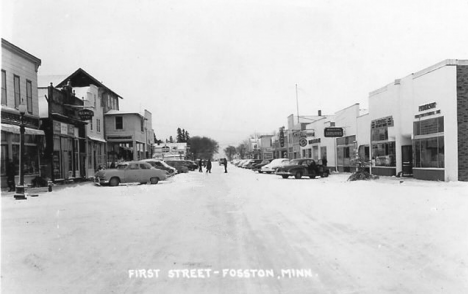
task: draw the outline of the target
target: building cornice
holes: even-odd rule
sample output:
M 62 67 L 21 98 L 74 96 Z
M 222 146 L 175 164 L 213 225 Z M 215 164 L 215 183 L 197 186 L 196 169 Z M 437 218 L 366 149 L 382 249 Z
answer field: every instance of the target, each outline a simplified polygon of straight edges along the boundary
M 38 58 L 22 49 L 11 43 L 2 38 L 2 48 L 4 48 L 32 62 L 35 66 L 35 71 L 37 72 L 39 67 L 41 64 L 41 59 Z

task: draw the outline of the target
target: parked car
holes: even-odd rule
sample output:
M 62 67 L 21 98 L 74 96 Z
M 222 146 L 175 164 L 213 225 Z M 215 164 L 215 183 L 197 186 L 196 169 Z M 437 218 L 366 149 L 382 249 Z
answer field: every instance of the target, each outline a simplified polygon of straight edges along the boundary
M 167 164 L 175 168 L 176 169 L 178 173 L 186 173 L 190 170 L 189 169 L 185 163 L 183 161 L 179 160 L 164 160 Z
M 317 176 L 328 177 L 329 171 L 327 167 L 322 165 L 321 160 L 317 161 L 310 159 L 295 159 L 290 161 L 290 163 L 281 167 L 277 168 L 276 174 L 281 176 L 284 178 L 288 178 L 289 176 L 293 176 L 297 179 L 299 179 L 303 176 L 307 176 L 313 179 Z
M 252 169 L 254 165 L 261 163 L 264 160 L 259 159 L 255 159 L 253 160 L 248 163 L 244 165 L 244 168 L 248 169 Z
M 255 164 L 252 166 L 252 170 L 255 171 L 260 171 L 261 167 L 266 165 L 270 163 L 273 159 L 265 159 L 267 160 L 263 160 L 261 163 Z
M 253 159 L 247 159 L 244 161 L 240 164 L 239 163 L 239 167 L 244 168 L 250 163 L 253 162 Z
M 141 161 L 143 161 L 147 162 L 153 166 L 154 168 L 166 171 L 169 177 L 175 175 L 177 172 L 176 168 L 172 167 L 165 162 L 161 160 L 155 159 L 145 159 Z
M 243 159 L 239 160 L 239 161 L 235 163 L 235 166 L 240 167 L 246 160 L 247 159 Z
M 280 159 L 275 159 L 270 162 L 270 163 L 263 166 L 261 168 L 259 171 L 259 173 L 263 173 L 264 172 L 269 174 L 277 172 L 276 171 L 276 169 L 283 165 L 288 163 L 289 161 L 290 160 L 286 158 L 282 158 Z
M 198 164 L 193 161 L 189 160 L 180 160 L 184 162 L 190 171 L 193 171 L 199 168 Z
M 99 185 L 104 185 L 117 186 L 121 183 L 145 183 L 149 182 L 152 184 L 157 184 L 161 180 L 167 179 L 166 172 L 159 169 L 153 168 L 149 163 L 142 161 L 131 161 L 129 162 L 123 162 L 117 164 L 116 168 L 107 169 L 103 169 L 96 172 L 94 179 L 95 183 Z

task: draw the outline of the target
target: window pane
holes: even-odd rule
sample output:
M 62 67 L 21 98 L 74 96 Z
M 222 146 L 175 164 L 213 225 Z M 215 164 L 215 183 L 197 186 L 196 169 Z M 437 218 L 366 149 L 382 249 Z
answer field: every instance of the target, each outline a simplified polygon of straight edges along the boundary
M 32 105 L 32 82 L 27 80 L 26 85 L 26 94 L 27 102 L 26 100 L 27 105 L 27 109 L 28 113 L 32 113 L 33 112 Z
M 439 117 L 438 120 L 438 131 L 440 132 L 444 132 L 444 117 Z
M 427 139 L 421 140 L 421 167 L 438 167 L 438 155 L 437 138 L 429 138 L 431 139 Z
M 1 72 L 2 75 L 1 86 L 2 93 L 1 91 L 1 104 L 3 105 L 7 105 L 7 96 L 6 79 L 6 73 L 3 69 Z
M 115 128 L 118 129 L 123 129 L 123 118 L 118 116 L 119 117 L 115 117 L 115 124 L 116 122 Z
M 443 168 L 445 167 L 444 160 L 444 137 L 438 137 L 438 156 L 439 168 Z
M 415 139 L 413 148 L 414 152 L 414 164 L 413 162 L 414 167 L 420 167 L 421 163 L 420 152 L 420 140 L 416 140 Z
M 6 174 L 6 167 L 8 156 L 8 146 L 6 145 L 1 145 L 1 154 L 0 152 L 1 160 L 1 175 Z
M 14 87 L 15 103 L 15 107 L 19 106 L 21 104 L 20 91 L 20 80 L 19 76 L 14 76 Z

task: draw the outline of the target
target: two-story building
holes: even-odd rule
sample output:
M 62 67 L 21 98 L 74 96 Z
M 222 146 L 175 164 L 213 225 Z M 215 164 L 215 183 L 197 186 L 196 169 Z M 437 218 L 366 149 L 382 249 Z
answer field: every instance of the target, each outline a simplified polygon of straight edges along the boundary
M 105 125 L 106 133 L 105 137 L 108 147 L 108 162 L 114 162 L 122 160 L 138 160 L 152 157 L 152 147 L 154 143 L 154 134 L 151 126 L 152 116 L 151 112 L 145 110 L 144 115 L 136 112 L 130 112 L 111 110 L 104 114 L 105 118 Z
M 29 184 L 34 177 L 41 176 L 40 161 L 40 153 L 42 152 L 44 139 L 44 132 L 39 129 L 39 115 L 37 81 L 37 72 L 41 63 L 40 59 L 11 43 L 3 39 L 1 40 L 2 52 L 1 85 L 1 187 L 7 186 L 6 181 L 6 167 L 11 161 L 18 177 L 20 154 L 20 135 L 21 115 L 19 111 L 20 104 L 26 104 L 26 111 L 23 117 L 23 121 L 25 125 L 25 149 L 23 153 L 24 180 L 25 184 Z M 18 184 L 18 178 L 14 181 Z
M 107 147 L 105 139 L 104 112 L 119 108 L 119 99 L 123 99 L 117 94 L 84 70 L 80 68 L 68 76 L 50 76 L 41 77 L 42 83 L 56 82 L 55 88 L 39 86 L 41 113 L 41 120 L 53 128 L 51 133 L 46 132 L 46 140 L 53 153 L 52 158 L 49 163 L 50 167 L 53 171 L 52 177 L 54 181 L 93 177 L 96 170 L 107 165 Z M 69 89 L 68 94 L 59 89 Z M 60 91 L 66 96 L 60 98 Z M 50 99 L 45 98 L 47 93 Z

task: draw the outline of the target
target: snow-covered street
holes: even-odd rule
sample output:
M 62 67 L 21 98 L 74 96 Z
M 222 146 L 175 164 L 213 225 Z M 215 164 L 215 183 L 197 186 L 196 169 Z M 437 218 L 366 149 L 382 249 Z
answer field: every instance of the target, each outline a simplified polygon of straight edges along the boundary
M 132 185 L 116 187 L 97 187 L 90 182 L 60 189 L 21 202 L 2 194 L 2 293 L 289 293 L 468 293 L 468 183 L 458 182 L 451 183 L 420 181 L 412 179 L 384 178 L 369 182 L 346 182 L 348 174 L 335 174 L 323 179 L 284 179 L 275 175 L 260 174 L 229 165 L 227 174 L 216 163 L 211 174 L 193 172 L 182 174 L 156 185 Z

